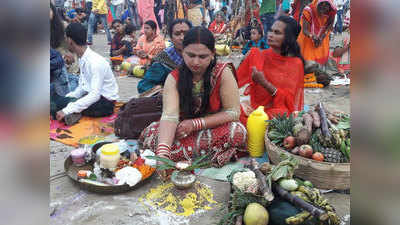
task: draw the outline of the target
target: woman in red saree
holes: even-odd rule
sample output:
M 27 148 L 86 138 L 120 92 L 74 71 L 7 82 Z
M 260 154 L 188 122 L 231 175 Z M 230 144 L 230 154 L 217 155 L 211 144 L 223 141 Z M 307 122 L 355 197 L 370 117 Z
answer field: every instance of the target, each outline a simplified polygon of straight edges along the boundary
M 215 35 L 217 35 L 224 34 L 227 29 L 227 25 L 225 24 L 224 19 L 223 13 L 224 12 L 220 11 L 216 14 L 216 16 L 215 20 L 211 23 L 208 29 Z
M 301 48 L 301 53 L 305 60 L 312 60 L 317 62 L 323 65 L 328 61 L 329 53 L 330 32 L 332 31 L 333 27 L 334 20 L 337 10 L 332 0 L 313 0 L 313 2 L 304 8 L 300 23 L 302 27 L 302 31 L 298 38 L 298 42 Z
M 234 69 L 227 64 L 216 64 L 215 51 L 215 40 L 212 34 L 208 29 L 199 26 L 191 29 L 186 33 L 183 42 L 184 47 L 182 54 L 184 61 L 183 65 L 169 74 L 166 80 L 163 91 L 163 112 L 160 122 L 154 122 L 144 129 L 140 136 L 139 141 L 145 149 L 152 149 L 158 156 L 168 158 L 176 162 L 186 160 L 190 161 L 197 156 L 208 154 L 213 165 L 219 167 L 224 165 L 234 158 L 238 157 L 238 152 L 246 152 L 247 133 L 245 127 L 238 122 L 240 110 L 239 93 L 234 75 Z
M 304 61 L 300 53 L 300 49 L 296 40 L 301 28 L 295 20 L 287 16 L 281 16 L 276 20 L 268 33 L 267 40 L 270 48 L 262 51 L 257 48 L 252 48 L 238 69 L 237 78 L 239 87 L 250 84 L 246 91 L 250 96 L 250 105 L 242 104 L 240 120 L 243 124 L 247 124 L 247 118 L 250 112 L 260 106 L 264 106 L 265 111 L 271 119 L 278 114 L 291 113 L 295 111 L 301 111 L 303 107 Z

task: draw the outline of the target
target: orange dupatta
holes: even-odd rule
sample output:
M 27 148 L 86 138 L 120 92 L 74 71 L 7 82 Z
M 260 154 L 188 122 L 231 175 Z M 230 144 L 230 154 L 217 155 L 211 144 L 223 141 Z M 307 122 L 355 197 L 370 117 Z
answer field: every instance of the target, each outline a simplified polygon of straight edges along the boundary
M 304 30 L 304 21 L 307 21 L 310 25 L 310 32 L 315 35 L 319 35 L 327 31 L 327 23 L 330 19 L 334 19 L 337 11 L 336 7 L 331 0 L 313 0 L 313 2 L 309 5 L 304 8 L 303 13 L 301 17 L 300 23 Z M 330 31 L 326 36 L 319 47 L 315 47 L 312 39 L 303 34 L 303 30 L 302 30 L 298 38 L 298 42 L 301 48 L 301 53 L 305 60 L 313 60 L 321 64 L 325 64 L 327 62 L 329 55 L 329 43 L 330 39 L 329 37 Z M 317 10 L 317 6 L 323 2 L 327 2 L 331 5 L 331 10 L 328 15 L 319 15 Z
M 259 106 L 264 106 L 265 111 L 271 119 L 273 117 L 277 114 L 290 113 L 294 111 L 301 111 L 303 108 L 304 94 L 303 90 L 304 82 L 304 65 L 300 58 L 296 57 L 280 56 L 282 55 L 276 53 L 271 49 L 261 50 L 257 48 L 252 48 L 248 55 L 240 65 L 237 71 L 238 86 L 241 87 L 248 83 L 250 84 L 250 100 L 251 106 L 254 110 Z M 276 95 L 273 96 L 259 84 L 253 82 L 251 78 L 252 68 L 254 65 L 258 70 L 263 71 L 266 79 L 274 85 L 277 89 Z M 245 124 L 247 119 L 242 110 L 241 118 L 241 122 Z

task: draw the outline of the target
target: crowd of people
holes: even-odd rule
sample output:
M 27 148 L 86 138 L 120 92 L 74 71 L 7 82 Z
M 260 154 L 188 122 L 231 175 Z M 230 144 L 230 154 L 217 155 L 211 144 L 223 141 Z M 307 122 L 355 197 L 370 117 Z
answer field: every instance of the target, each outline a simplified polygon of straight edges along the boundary
M 105 0 L 67 1 L 55 0 L 50 4 L 51 46 L 50 72 L 51 78 L 51 119 L 63 121 L 68 125 L 76 123 L 82 115 L 96 117 L 108 116 L 113 113 L 114 103 L 118 98 L 118 85 L 109 62 L 89 47 L 93 44 L 93 33 L 103 28 L 110 48 L 110 57 L 121 56 L 125 61 L 133 62 L 146 67 L 146 72 L 137 87 L 139 93 L 162 90 L 163 107 L 161 120 L 144 129 L 139 139 L 144 148 L 151 149 L 158 155 L 178 161 L 191 159 L 194 155 L 211 153 L 214 166 L 222 166 L 246 151 L 246 124 L 249 113 L 260 105 L 270 117 L 303 110 L 304 82 L 305 73 L 314 72 L 306 68 L 310 60 L 324 66 L 330 57 L 335 59 L 342 72 L 349 72 L 350 54 L 350 11 L 348 7 L 341 12 L 344 17 L 340 39 L 335 46 L 330 46 L 330 40 L 338 10 L 332 0 L 296 0 L 290 5 L 288 0 L 126 0 Z M 227 35 L 242 41 L 243 60 L 237 69 L 231 64 L 218 62 L 215 49 L 216 41 Z M 247 84 L 246 94 L 250 95 L 250 102 L 240 102 L 239 89 Z M 73 71 L 74 63 L 80 74 Z

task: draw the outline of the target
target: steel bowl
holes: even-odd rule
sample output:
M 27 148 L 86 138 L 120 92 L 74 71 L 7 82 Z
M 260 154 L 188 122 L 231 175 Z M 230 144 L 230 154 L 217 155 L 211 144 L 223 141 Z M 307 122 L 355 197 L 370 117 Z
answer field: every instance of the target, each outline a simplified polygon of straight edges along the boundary
M 193 174 L 189 171 L 182 171 L 176 170 L 172 173 L 171 177 L 171 181 L 175 186 L 176 188 L 181 189 L 187 189 L 191 187 L 192 187 L 196 180 L 196 175 Z

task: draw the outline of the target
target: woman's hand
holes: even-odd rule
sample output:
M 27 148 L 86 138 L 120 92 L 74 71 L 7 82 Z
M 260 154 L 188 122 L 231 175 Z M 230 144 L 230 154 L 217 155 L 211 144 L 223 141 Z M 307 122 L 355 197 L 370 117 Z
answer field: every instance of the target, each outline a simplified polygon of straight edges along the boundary
M 319 37 L 315 35 L 312 35 L 312 40 L 314 44 L 314 45 L 316 48 L 320 46 L 322 42 L 322 39 Z
M 264 84 L 266 80 L 263 72 L 256 69 L 256 67 L 252 67 L 252 79 L 254 82 L 259 84 L 263 86 L 263 84 Z
M 177 139 L 181 139 L 186 137 L 193 133 L 194 129 L 193 123 L 192 120 L 184 120 L 178 124 L 176 131 L 175 136 Z

